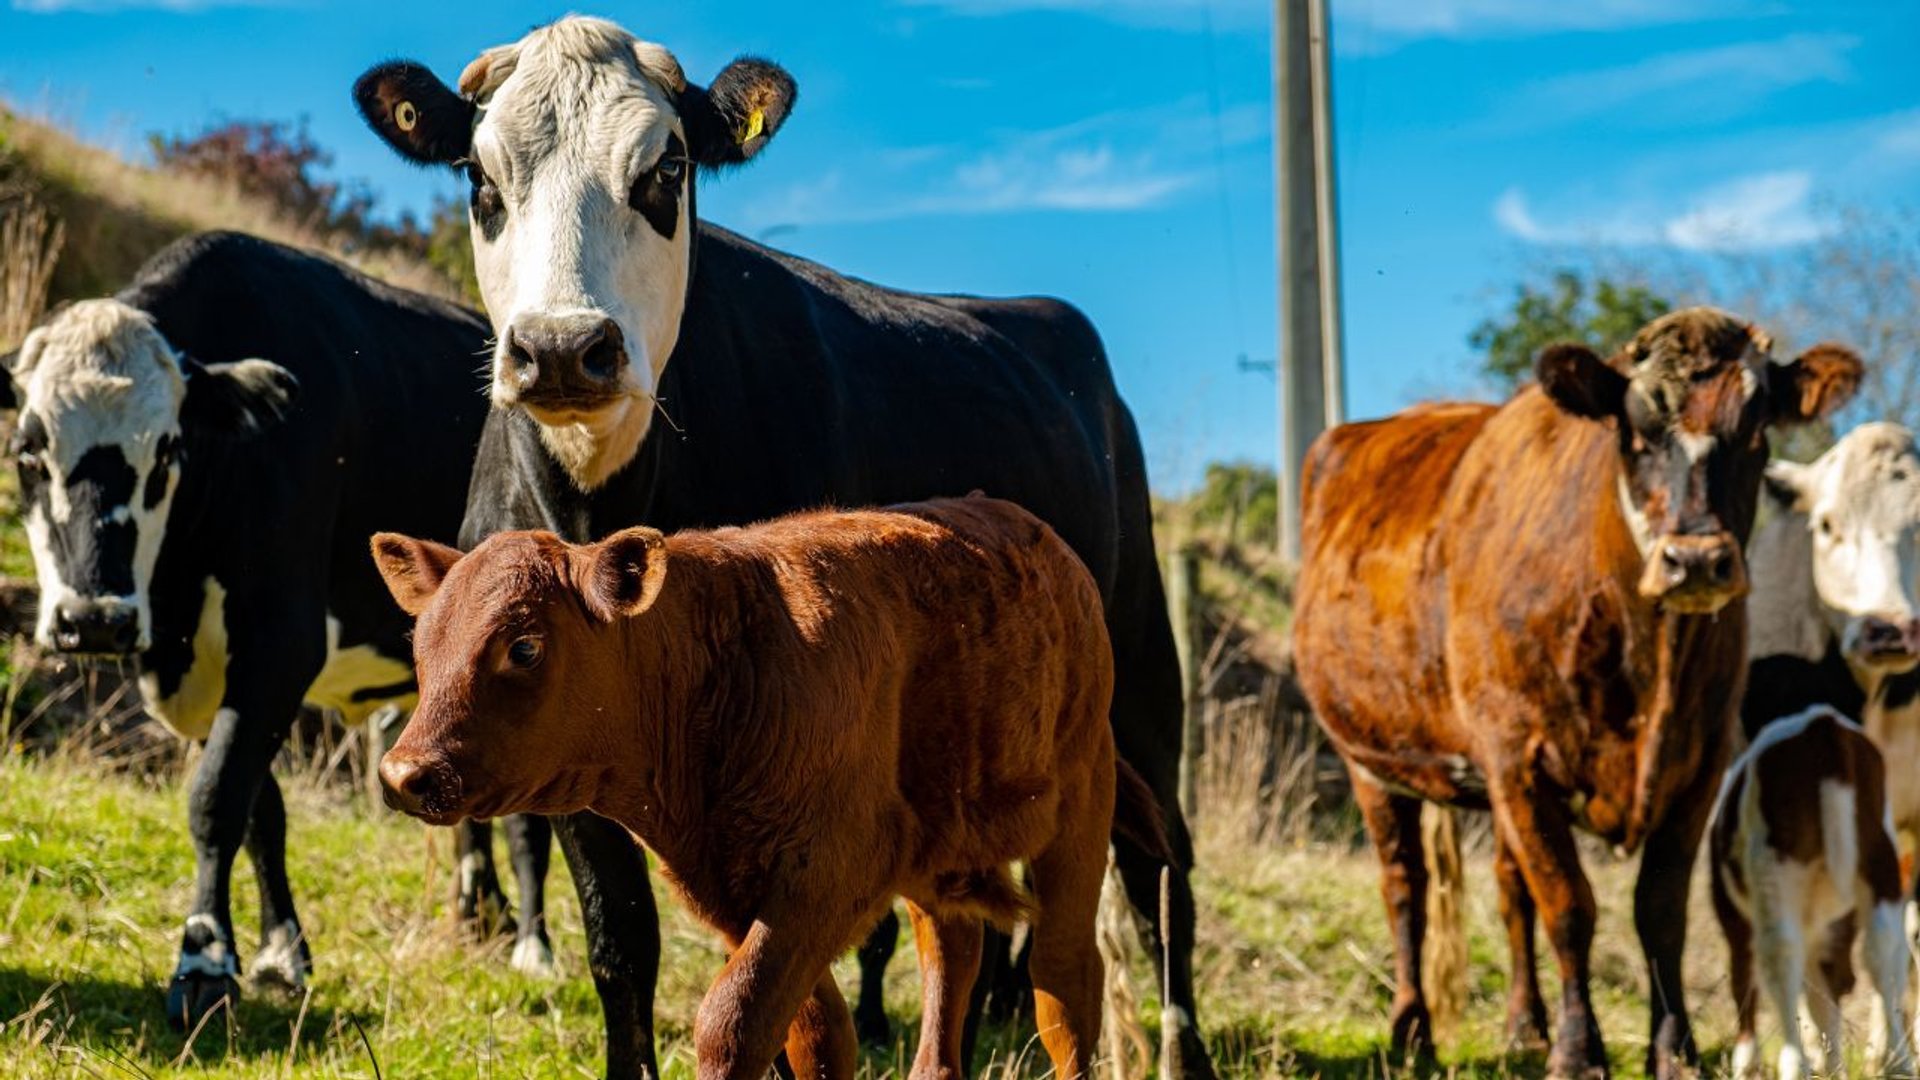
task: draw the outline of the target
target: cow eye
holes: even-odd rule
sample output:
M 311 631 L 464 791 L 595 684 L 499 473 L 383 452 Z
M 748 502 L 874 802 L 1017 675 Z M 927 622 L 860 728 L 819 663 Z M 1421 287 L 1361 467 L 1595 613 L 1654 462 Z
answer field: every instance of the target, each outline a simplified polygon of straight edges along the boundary
M 675 156 L 669 156 L 662 159 L 656 166 L 654 171 L 662 182 L 677 187 L 685 177 L 686 159 Z
M 46 474 L 46 466 L 38 453 L 23 449 L 17 453 L 17 463 L 20 470 L 31 474 L 42 475 Z
M 1830 539 L 1835 535 L 1835 528 L 1832 520 L 1829 516 L 1822 515 L 1817 522 L 1817 526 L 1818 530 L 1822 536 Z
M 467 165 L 467 175 L 472 187 L 470 198 L 470 209 L 475 220 L 485 228 L 496 228 L 500 217 L 505 211 L 504 201 L 498 188 L 486 175 L 477 162 L 469 161 Z
M 544 652 L 542 640 L 533 636 L 523 636 L 510 643 L 507 652 L 508 659 L 514 666 L 523 669 L 531 669 L 540 663 Z

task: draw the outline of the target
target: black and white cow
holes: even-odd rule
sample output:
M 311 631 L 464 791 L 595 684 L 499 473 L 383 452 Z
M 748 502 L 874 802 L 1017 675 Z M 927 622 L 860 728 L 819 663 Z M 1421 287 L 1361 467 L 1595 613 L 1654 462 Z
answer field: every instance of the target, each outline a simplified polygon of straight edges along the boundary
M 1750 738 L 1772 719 L 1816 705 L 1830 706 L 1861 723 L 1889 761 L 1887 799 L 1901 845 L 1911 855 L 1920 844 L 1920 725 L 1920 450 L 1911 431 L 1893 423 L 1863 423 L 1809 465 L 1778 461 L 1769 465 L 1765 489 L 1776 513 L 1750 544 L 1749 681 L 1741 718 Z
M 1106 598 L 1118 673 L 1113 719 L 1119 750 L 1159 794 L 1181 865 L 1170 868 L 1118 836 L 1119 863 L 1133 906 L 1155 924 L 1150 954 L 1171 959 L 1164 1019 L 1166 1075 L 1205 1076 L 1212 1070 L 1195 1021 L 1191 964 L 1193 905 L 1184 865 L 1191 846 L 1175 795 L 1182 689 L 1153 546 L 1145 462 L 1131 416 L 1117 394 L 1099 336 L 1079 312 L 1053 299 L 992 300 L 904 293 L 853 280 L 698 221 L 695 172 L 749 161 L 776 134 L 796 99 L 793 79 L 766 61 L 737 59 L 704 88 L 688 82 L 673 54 L 600 19 L 566 18 L 483 54 L 464 71 L 456 94 L 415 62 L 382 63 L 358 80 L 354 97 L 373 130 L 409 160 L 461 168 L 471 182 L 471 221 L 478 278 L 495 328 L 493 401 L 460 539 L 464 547 L 503 528 L 545 528 L 582 542 L 640 522 L 666 530 L 743 523 L 825 503 L 864 505 L 981 491 L 1022 503 L 1050 523 L 1089 564 Z M 609 1076 L 655 1075 L 651 1003 L 660 941 L 642 853 L 619 828 L 585 814 L 557 823 L 582 900 L 608 1028 Z M 1170 924 L 1159 928 L 1161 870 L 1170 869 Z
M 407 619 L 395 611 L 365 554 L 367 536 L 381 529 L 414 529 L 451 539 L 461 518 L 468 473 L 487 408 L 473 365 L 490 335 L 482 318 L 459 307 L 381 284 L 333 262 L 241 234 L 209 233 L 180 241 L 155 256 L 120 295 L 66 306 L 25 338 L 0 391 L 17 413 L 14 453 L 40 592 L 36 640 L 62 653 L 135 655 L 146 709 L 176 732 L 206 742 L 189 800 L 197 883 L 166 1005 L 170 1021 L 189 1024 L 238 989 L 239 962 L 229 907 L 229 873 L 244 842 L 260 882 L 264 936 L 249 968 L 253 981 L 302 986 L 310 959 L 286 876 L 284 806 L 269 767 L 304 700 L 359 719 L 385 703 L 408 703 L 414 693 Z

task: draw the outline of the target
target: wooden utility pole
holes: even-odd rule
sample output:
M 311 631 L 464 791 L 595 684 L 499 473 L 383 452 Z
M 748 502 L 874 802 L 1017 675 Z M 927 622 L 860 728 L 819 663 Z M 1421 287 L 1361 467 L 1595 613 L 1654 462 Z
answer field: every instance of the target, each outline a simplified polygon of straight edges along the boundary
M 1338 266 L 1337 206 L 1334 163 L 1328 21 L 1325 0 L 1275 0 L 1274 78 L 1277 229 L 1281 331 L 1278 371 L 1280 403 L 1280 533 L 1282 557 L 1296 562 L 1300 552 L 1300 471 L 1308 447 L 1321 432 L 1345 418 Z

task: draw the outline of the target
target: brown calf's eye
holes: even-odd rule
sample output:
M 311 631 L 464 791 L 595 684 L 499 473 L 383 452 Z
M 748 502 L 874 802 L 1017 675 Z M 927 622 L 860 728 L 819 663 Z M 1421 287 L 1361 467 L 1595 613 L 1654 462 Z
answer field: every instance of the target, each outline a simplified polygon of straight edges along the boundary
M 543 655 L 543 645 L 539 638 L 529 636 L 516 639 L 509 646 L 507 651 L 508 659 L 514 666 L 524 669 L 535 667 L 540 661 Z

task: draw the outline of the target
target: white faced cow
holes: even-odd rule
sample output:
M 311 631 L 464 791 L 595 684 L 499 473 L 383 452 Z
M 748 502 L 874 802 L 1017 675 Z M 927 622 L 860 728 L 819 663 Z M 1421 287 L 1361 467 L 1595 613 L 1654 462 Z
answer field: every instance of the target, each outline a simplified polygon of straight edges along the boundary
M 308 976 L 309 954 L 286 876 L 284 805 L 269 767 L 304 700 L 356 718 L 414 695 L 407 621 L 395 614 L 363 552 L 368 534 L 406 522 L 449 539 L 458 526 L 471 455 L 486 411 L 471 376 L 471 359 L 488 335 L 479 317 L 453 306 L 384 286 L 335 263 L 239 234 L 211 233 L 181 241 L 156 255 L 118 297 L 73 303 L 29 334 L 0 382 L 0 404 L 17 409 L 13 450 L 40 592 L 36 639 L 61 654 L 134 657 L 147 710 L 182 736 L 206 742 L 192 786 L 189 815 L 197 862 L 193 897 L 166 1002 L 170 1022 L 188 1026 L 238 991 L 239 959 L 229 907 L 229 874 L 243 843 L 260 880 L 264 927 L 250 970 L 255 981 L 298 988 Z
M 1115 390 L 1101 341 L 1082 314 L 1055 300 L 913 295 L 853 280 L 698 221 L 694 202 L 699 175 L 753 159 L 788 119 L 797 91 L 790 75 L 764 60 L 737 59 L 705 87 L 689 82 L 672 54 L 603 20 L 568 17 L 479 56 L 451 90 L 414 62 L 379 64 L 357 82 L 354 96 L 369 125 L 402 156 L 466 172 L 479 282 L 494 324 L 493 402 L 460 538 L 464 547 L 502 529 L 545 529 L 582 543 L 640 523 L 665 530 L 742 524 L 824 504 L 877 505 L 980 490 L 1027 506 L 1071 543 L 1101 585 L 1120 673 L 1113 719 L 1119 754 L 1148 779 L 1166 811 L 1177 866 L 1118 837 L 1118 861 L 1133 903 L 1155 926 L 1150 955 L 1168 963 L 1164 1073 L 1191 1078 L 1211 1071 L 1194 1010 L 1189 841 L 1176 799 L 1181 697 L 1177 661 L 1153 548 L 1144 464 L 1134 423 Z M 607 1017 L 609 1076 L 653 1071 L 652 998 L 659 943 L 642 856 L 627 835 L 588 814 L 561 821 L 559 832 L 583 898 L 595 976 Z M 1161 870 L 1171 868 L 1168 925 L 1159 927 Z
M 1742 719 L 1751 737 L 1773 718 L 1813 705 L 1828 705 L 1861 722 L 1889 760 L 1888 801 L 1904 846 L 1911 852 L 1920 840 L 1920 724 L 1920 536 L 1920 450 L 1908 429 L 1889 423 L 1865 423 L 1809 465 L 1778 461 L 1769 466 L 1766 489 L 1776 515 L 1757 533 L 1751 545 L 1750 674 Z

